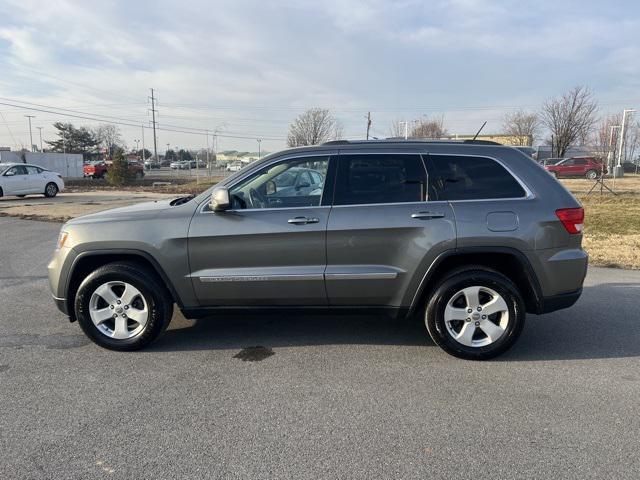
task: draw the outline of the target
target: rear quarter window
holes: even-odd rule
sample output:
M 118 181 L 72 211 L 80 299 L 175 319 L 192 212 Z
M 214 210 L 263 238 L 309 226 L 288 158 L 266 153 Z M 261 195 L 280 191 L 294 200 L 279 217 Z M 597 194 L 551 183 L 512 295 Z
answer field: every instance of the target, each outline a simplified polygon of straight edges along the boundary
M 496 161 L 490 158 L 477 156 L 429 155 L 427 161 L 429 168 L 429 200 L 473 200 L 515 198 L 521 198 L 526 196 L 526 192 L 514 177 L 501 165 Z

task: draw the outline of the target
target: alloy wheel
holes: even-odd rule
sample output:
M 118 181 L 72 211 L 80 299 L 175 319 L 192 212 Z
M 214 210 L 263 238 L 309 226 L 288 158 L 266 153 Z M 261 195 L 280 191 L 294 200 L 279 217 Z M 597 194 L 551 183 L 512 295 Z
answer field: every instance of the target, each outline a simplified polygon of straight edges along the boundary
M 139 334 L 144 330 L 149 318 L 149 310 L 147 301 L 137 288 L 127 282 L 111 281 L 101 285 L 93 292 L 89 304 L 89 314 L 98 331 L 107 337 L 119 340 L 131 338 Z
M 447 331 L 452 338 L 461 344 L 470 347 L 482 347 L 490 345 L 500 339 L 504 333 L 509 323 L 509 308 L 503 297 L 494 290 L 483 286 L 470 286 L 459 291 L 452 296 L 447 303 L 444 313 L 444 318 Z

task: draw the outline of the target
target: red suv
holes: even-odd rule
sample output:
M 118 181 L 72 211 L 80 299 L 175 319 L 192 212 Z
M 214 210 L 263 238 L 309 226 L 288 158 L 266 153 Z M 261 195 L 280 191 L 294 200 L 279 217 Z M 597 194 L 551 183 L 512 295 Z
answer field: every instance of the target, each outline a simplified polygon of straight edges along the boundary
M 604 165 L 592 157 L 572 157 L 570 158 L 564 159 L 557 163 L 545 166 L 546 170 L 556 177 L 585 177 L 589 179 L 596 179 L 602 172 L 607 173 Z
M 102 161 L 96 162 L 91 162 L 84 165 L 83 169 L 83 173 L 84 177 L 88 177 L 100 179 L 105 177 L 110 164 Z M 138 179 L 144 177 L 144 169 L 143 165 L 137 162 L 132 161 L 128 161 L 129 169 Z
M 91 162 L 84 164 L 83 169 L 83 177 L 100 178 L 104 178 L 107 171 L 107 166 L 105 162 L 99 161 Z

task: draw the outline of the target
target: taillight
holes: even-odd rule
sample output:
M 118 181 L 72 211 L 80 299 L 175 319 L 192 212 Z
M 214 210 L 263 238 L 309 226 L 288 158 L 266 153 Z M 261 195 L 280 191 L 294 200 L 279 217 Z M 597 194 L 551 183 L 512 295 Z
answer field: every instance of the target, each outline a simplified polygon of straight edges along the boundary
M 567 231 L 572 234 L 577 234 L 582 233 L 583 228 L 584 224 L 584 209 L 581 207 L 577 208 L 572 208 L 560 209 L 556 210 L 556 214 L 559 219 L 562 223 Z

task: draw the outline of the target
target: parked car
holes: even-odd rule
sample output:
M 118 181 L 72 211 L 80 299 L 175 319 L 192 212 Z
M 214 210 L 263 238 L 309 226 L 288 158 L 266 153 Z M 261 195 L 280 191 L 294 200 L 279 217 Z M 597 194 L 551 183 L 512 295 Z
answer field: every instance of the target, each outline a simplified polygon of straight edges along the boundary
M 132 171 L 136 178 L 140 179 L 144 177 L 145 173 L 144 172 L 144 167 L 141 163 L 134 161 L 128 161 L 128 165 L 130 170 Z
M 227 164 L 226 169 L 227 172 L 235 172 L 240 171 L 243 167 L 242 163 L 238 162 L 234 163 Z
M 602 172 L 606 173 L 606 169 L 603 164 L 592 157 L 573 157 L 562 160 L 558 163 L 551 165 L 546 165 L 545 167 L 554 177 L 585 177 L 588 179 L 596 179 Z
M 180 161 L 172 161 L 170 164 L 170 168 L 175 170 L 176 169 L 182 169 L 182 162 Z
M 104 178 L 108 169 L 107 164 L 103 161 L 94 161 L 83 164 L 83 176 L 92 178 L 97 179 Z
M 64 190 L 64 183 L 61 175 L 55 172 L 50 171 L 35 165 L 19 163 L 0 163 L 0 197 L 14 195 L 19 197 L 23 197 L 30 194 L 42 194 L 46 197 L 55 197 L 57 193 Z
M 201 318 L 230 309 L 326 309 L 383 310 L 398 315 L 424 315 L 426 328 L 436 344 L 452 355 L 469 359 L 488 359 L 505 351 L 518 339 L 525 321 L 525 312 L 540 314 L 571 306 L 579 298 L 587 266 L 587 254 L 581 248 L 584 211 L 569 192 L 514 149 L 486 142 L 459 141 L 406 143 L 399 141 L 356 142 L 340 141 L 271 154 L 199 195 L 142 204 L 76 218 L 63 225 L 48 273 L 55 304 L 97 344 L 115 350 L 135 350 L 147 345 L 165 331 L 176 303 L 187 318 Z M 323 181 L 301 194 L 292 187 L 304 172 L 322 174 Z
M 159 169 L 160 167 L 160 163 L 154 160 L 145 160 L 144 165 L 145 169 L 149 170 L 154 169 Z
M 640 164 L 635 163 L 631 162 L 623 162 L 622 164 L 624 173 L 639 173 L 640 171 Z
M 566 159 L 565 157 L 549 157 L 551 158 L 546 158 L 541 160 L 537 160 L 540 164 L 544 166 L 551 165 L 555 165 L 562 161 Z

